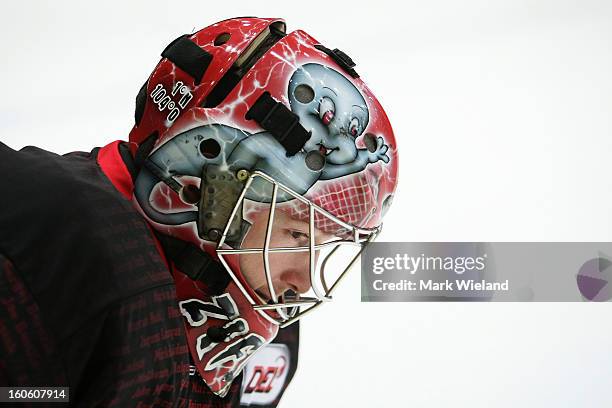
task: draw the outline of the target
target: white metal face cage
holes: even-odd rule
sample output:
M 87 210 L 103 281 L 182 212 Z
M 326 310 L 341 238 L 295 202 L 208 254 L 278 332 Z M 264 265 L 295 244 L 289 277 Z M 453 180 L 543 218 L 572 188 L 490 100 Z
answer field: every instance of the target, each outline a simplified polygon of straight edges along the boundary
M 286 327 L 317 307 L 322 303 L 331 300 L 331 295 L 338 284 L 359 258 L 368 243 L 373 241 L 380 231 L 381 226 L 369 229 L 356 227 L 345 222 L 324 209 L 262 172 L 256 171 L 249 176 L 229 218 L 217 247 L 217 253 L 220 260 L 230 275 L 247 299 L 260 314 L 269 321 L 282 327 Z M 247 191 L 257 177 L 273 185 L 264 244 L 263 248 L 250 248 L 236 249 L 224 247 L 230 226 L 245 199 Z M 308 206 L 309 246 L 270 248 L 270 241 L 278 191 L 279 188 L 284 192 Z M 270 265 L 269 253 L 287 253 L 289 252 L 309 252 L 310 286 L 315 297 L 285 296 L 279 297 L 275 292 Z M 254 254 L 262 254 L 263 260 L 264 272 L 271 299 L 268 304 L 255 300 L 244 287 L 241 281 L 225 259 L 226 255 Z M 332 221 L 345 230 L 350 232 L 350 239 L 342 238 L 328 242 L 317 244 L 315 238 L 315 213 Z M 327 282 L 325 276 L 325 269 L 330 258 L 340 247 L 347 245 L 357 247 L 358 253 L 349 260 L 347 265 L 334 282 Z M 322 249 L 332 249 L 322 260 L 318 276 L 316 268 L 315 253 Z M 306 306 L 304 310 L 299 309 Z

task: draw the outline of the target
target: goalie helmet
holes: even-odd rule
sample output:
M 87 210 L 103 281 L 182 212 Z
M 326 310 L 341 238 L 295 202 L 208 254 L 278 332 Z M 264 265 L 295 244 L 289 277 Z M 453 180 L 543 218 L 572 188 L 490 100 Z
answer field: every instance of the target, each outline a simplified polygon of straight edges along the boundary
M 340 50 L 328 48 L 300 29 L 287 34 L 283 19 L 237 18 L 216 23 L 195 33 L 176 38 L 162 53 L 162 59 L 137 95 L 134 127 L 129 140 L 137 146 L 136 160 L 141 168 L 134 184 L 134 203 L 171 251 L 180 309 L 185 319 L 190 349 L 200 374 L 214 392 L 223 396 L 252 353 L 273 339 L 277 331 L 328 300 L 339 282 L 364 248 L 380 231 L 382 218 L 392 200 L 397 180 L 397 150 L 392 128 L 381 105 L 356 72 L 353 60 Z

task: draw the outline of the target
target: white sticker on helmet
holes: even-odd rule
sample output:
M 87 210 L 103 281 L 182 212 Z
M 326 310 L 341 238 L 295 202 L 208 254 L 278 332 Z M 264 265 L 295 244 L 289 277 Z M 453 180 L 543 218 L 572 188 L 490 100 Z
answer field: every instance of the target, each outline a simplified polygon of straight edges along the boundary
M 280 394 L 285 384 L 289 370 L 291 361 L 288 347 L 283 344 L 270 344 L 264 347 L 249 360 L 244 370 L 242 389 L 241 404 L 248 405 L 268 405 L 275 401 Z

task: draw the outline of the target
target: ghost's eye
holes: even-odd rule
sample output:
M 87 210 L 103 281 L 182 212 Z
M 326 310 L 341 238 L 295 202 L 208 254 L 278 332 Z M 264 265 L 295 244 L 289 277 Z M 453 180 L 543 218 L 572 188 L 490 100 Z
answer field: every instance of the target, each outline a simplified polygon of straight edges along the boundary
M 331 99 L 327 97 L 322 97 L 319 107 L 319 116 L 323 123 L 327 125 L 331 122 L 335 114 L 335 105 Z
M 351 136 L 356 137 L 360 132 L 360 123 L 358 119 L 357 118 L 353 118 L 349 124 L 349 132 Z

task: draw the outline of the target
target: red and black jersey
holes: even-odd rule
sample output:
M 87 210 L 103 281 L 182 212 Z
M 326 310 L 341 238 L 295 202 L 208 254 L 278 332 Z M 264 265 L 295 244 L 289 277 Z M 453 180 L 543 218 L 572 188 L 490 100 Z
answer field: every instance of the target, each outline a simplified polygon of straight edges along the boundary
M 162 249 L 150 228 L 125 193 L 131 187 L 132 179 L 121 153 L 123 143 L 115 142 L 89 152 L 74 152 L 62 156 L 34 147 L 29 147 L 16 151 L 0 143 L 0 189 L 0 386 L 70 386 L 70 404 L 74 406 L 154 406 L 205 407 L 276 406 L 297 367 L 298 324 L 281 330 L 275 341 L 258 352 L 224 398 L 215 396 L 194 370 L 186 340 L 182 317 L 178 308 L 174 284 Z

